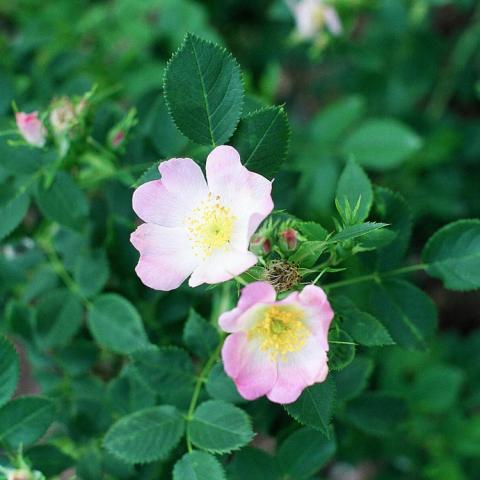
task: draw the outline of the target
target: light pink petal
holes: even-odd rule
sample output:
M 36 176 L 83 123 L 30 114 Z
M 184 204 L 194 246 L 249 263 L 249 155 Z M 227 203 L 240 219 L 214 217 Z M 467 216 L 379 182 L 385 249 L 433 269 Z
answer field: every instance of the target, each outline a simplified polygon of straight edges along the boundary
M 309 386 L 324 380 L 328 372 L 327 356 L 319 340 L 316 336 L 311 336 L 303 348 L 298 352 L 288 354 L 285 360 L 279 359 L 278 364 L 278 375 L 277 380 L 272 389 L 268 392 L 267 397 L 274 402 L 284 404 L 296 401 L 304 389 Z
M 241 164 L 239 153 L 233 147 L 224 145 L 216 148 L 208 155 L 206 166 L 206 172 L 209 189 L 215 195 L 220 195 L 222 204 L 229 207 L 240 221 L 245 225 L 248 240 L 264 219 L 269 215 L 273 208 L 273 202 L 271 196 L 272 183 L 264 177 L 249 170 Z
M 134 211 L 143 221 L 169 227 L 179 227 L 183 226 L 185 219 L 191 211 L 192 207 L 190 200 L 181 195 L 181 191 L 177 194 L 173 194 L 165 188 L 161 180 L 156 180 L 144 184 L 137 188 L 134 193 L 132 202 Z
M 190 213 L 208 194 L 208 190 L 204 176 L 201 169 L 193 160 L 186 158 L 176 158 L 161 163 L 158 168 L 162 176 L 161 180 L 148 182 L 137 188 L 133 195 L 133 208 L 137 215 L 144 221 L 170 227 L 179 227 L 183 225 L 186 218 Z
M 195 287 L 204 283 L 213 284 L 223 282 L 231 279 L 241 274 L 257 263 L 257 258 L 253 253 L 246 251 L 239 251 L 229 250 L 225 251 L 217 249 L 195 269 L 189 281 L 189 286 Z
M 168 228 L 152 224 L 142 224 L 131 236 L 131 242 L 140 253 L 140 259 L 136 269 L 137 274 L 144 284 L 153 289 L 166 291 L 178 288 L 181 284 L 191 273 L 198 262 L 192 253 L 189 241 L 185 230 L 180 228 Z
M 307 285 L 298 295 L 298 300 L 307 313 L 307 317 L 306 322 L 309 327 L 322 341 L 323 348 L 328 352 L 328 333 L 334 313 L 329 303 L 325 293 L 321 288 L 313 285 Z
M 162 177 L 162 182 L 169 191 L 177 196 L 187 197 L 191 199 L 192 203 L 196 204 L 203 200 L 208 193 L 208 188 L 202 171 L 198 164 L 189 158 L 176 158 L 163 162 L 158 166 Z
M 236 308 L 222 314 L 219 319 L 219 324 L 222 329 L 227 332 L 236 332 L 244 329 L 241 320 L 242 314 L 243 314 L 252 307 L 258 304 L 272 303 L 275 301 L 276 293 L 274 288 L 267 282 L 253 282 L 242 289 L 240 297 Z
M 255 341 L 248 341 L 248 336 L 244 333 L 235 333 L 228 336 L 222 348 L 222 355 L 225 371 L 234 381 L 240 394 L 247 400 L 253 400 L 262 396 L 269 392 L 276 381 L 277 377 L 277 370 L 275 362 L 269 357 L 268 353 L 264 352 L 260 349 L 259 343 Z

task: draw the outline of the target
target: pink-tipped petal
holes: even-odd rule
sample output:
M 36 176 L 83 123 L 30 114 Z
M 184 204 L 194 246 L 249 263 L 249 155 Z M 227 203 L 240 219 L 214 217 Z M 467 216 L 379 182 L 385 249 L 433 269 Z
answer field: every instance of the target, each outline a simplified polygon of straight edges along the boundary
M 298 295 L 298 300 L 307 313 L 307 324 L 313 333 L 322 339 L 322 347 L 326 351 L 328 351 L 328 332 L 334 313 L 329 303 L 325 293 L 321 288 L 313 285 L 308 285 Z
M 272 183 L 264 177 L 249 170 L 241 164 L 239 153 L 233 147 L 225 145 L 216 148 L 208 155 L 206 166 L 206 173 L 210 191 L 215 195 L 219 195 L 223 204 L 227 205 L 246 226 L 245 235 L 250 238 L 263 220 L 269 215 L 273 208 L 273 202 L 271 196 Z
M 264 304 L 273 303 L 275 300 L 276 293 L 274 288 L 267 282 L 253 282 L 242 289 L 239 301 L 236 308 L 222 314 L 219 319 L 219 324 L 222 329 L 223 330 L 230 333 L 243 330 L 243 326 L 240 321 L 241 316 L 252 307 L 258 304 Z
M 140 253 L 140 259 L 136 269 L 137 274 L 144 284 L 153 289 L 166 291 L 178 288 L 181 284 L 195 268 L 197 261 L 191 252 L 189 241 L 184 230 L 179 228 L 167 228 L 152 224 L 142 224 L 131 236 L 131 242 Z
M 159 170 L 162 176 L 162 182 L 169 191 L 176 196 L 182 198 L 188 198 L 194 206 L 203 200 L 208 194 L 208 188 L 202 171 L 198 164 L 189 158 L 176 158 L 163 162 L 159 166 Z
M 269 392 L 276 381 L 277 377 L 277 367 L 267 353 L 261 350 L 258 342 L 248 340 L 247 334 L 243 333 L 235 333 L 227 337 L 222 349 L 222 355 L 225 371 L 234 381 L 240 394 L 247 400 L 253 400 L 262 396 Z
M 297 400 L 305 388 L 325 379 L 328 372 L 327 356 L 321 345 L 316 337 L 312 336 L 307 342 L 305 346 L 298 352 L 287 354 L 287 360 L 280 359 L 278 363 L 278 375 L 277 380 L 272 389 L 268 392 L 267 396 L 271 401 L 282 404 L 291 403 Z
M 132 205 L 135 212 L 143 221 L 148 222 L 167 227 L 180 227 L 184 224 L 185 219 L 192 209 L 191 201 L 185 197 L 176 195 L 168 191 L 160 179 L 155 181 L 147 182 L 136 189 L 133 195 Z
M 238 251 L 230 250 L 224 251 L 217 249 L 195 269 L 189 281 L 190 287 L 195 287 L 204 283 L 213 284 L 223 282 L 231 279 L 241 274 L 257 263 L 257 258 L 253 253 L 246 251 Z

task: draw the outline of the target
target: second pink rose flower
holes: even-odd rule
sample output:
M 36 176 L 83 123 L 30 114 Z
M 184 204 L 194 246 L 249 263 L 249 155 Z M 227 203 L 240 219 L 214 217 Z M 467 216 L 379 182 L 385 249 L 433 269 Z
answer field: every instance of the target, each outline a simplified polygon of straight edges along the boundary
M 242 291 L 237 307 L 221 315 L 219 322 L 222 329 L 230 334 L 225 341 L 222 351 L 225 372 L 233 379 L 240 394 L 250 401 L 265 395 L 273 402 L 284 404 L 295 402 L 305 388 L 326 379 L 328 372 L 327 352 L 329 348 L 328 341 L 328 331 L 334 315 L 323 289 L 312 285 L 307 286 L 300 292 L 293 292 L 281 301 L 276 301 L 276 292 L 270 284 L 265 282 L 256 282 L 246 286 Z

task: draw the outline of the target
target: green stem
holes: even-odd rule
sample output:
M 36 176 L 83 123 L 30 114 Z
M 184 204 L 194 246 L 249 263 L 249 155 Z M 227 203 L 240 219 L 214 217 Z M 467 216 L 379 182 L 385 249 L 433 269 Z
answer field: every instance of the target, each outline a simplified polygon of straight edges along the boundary
M 210 356 L 204 365 L 196 381 L 186 418 L 186 421 L 189 422 L 193 419 L 193 415 L 198 401 L 201 390 L 203 384 L 206 380 L 210 371 L 217 360 L 222 346 L 224 341 L 221 341 L 215 350 Z M 186 442 L 188 451 L 190 454 L 193 450 L 190 435 L 190 431 L 187 425 L 186 434 Z
M 72 294 L 78 297 L 87 308 L 91 307 L 91 302 L 83 295 L 78 285 L 77 284 L 67 271 L 64 266 L 54 247 L 51 237 L 51 232 L 48 232 L 49 234 L 39 240 L 39 244 L 44 251 L 54 271 L 61 279 Z
M 327 291 L 332 289 L 339 288 L 369 281 L 376 281 L 380 283 L 381 279 L 404 274 L 426 269 L 428 265 L 426 264 L 415 264 L 417 265 L 408 266 L 385 272 L 376 272 L 369 274 L 357 277 L 328 284 L 321 286 Z

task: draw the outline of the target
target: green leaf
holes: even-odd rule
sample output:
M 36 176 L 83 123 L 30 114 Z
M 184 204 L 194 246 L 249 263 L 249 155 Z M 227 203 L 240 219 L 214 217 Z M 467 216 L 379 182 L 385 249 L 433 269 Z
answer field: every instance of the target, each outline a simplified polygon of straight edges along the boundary
M 212 352 L 216 349 L 220 341 L 220 337 L 217 329 L 191 308 L 183 333 L 183 341 L 192 353 L 201 358 L 206 358 L 210 356 Z
M 47 189 L 42 181 L 38 183 L 35 196 L 37 204 L 39 208 L 45 217 L 75 230 L 81 229 L 85 222 L 89 209 L 88 202 L 84 194 L 77 185 L 73 178 L 67 173 L 62 171 L 57 173 L 51 186 Z
M 391 345 L 395 343 L 386 329 L 380 321 L 372 315 L 357 308 L 357 306 L 346 297 L 341 296 L 332 299 L 332 304 L 334 311 L 343 319 L 342 327 L 355 341 L 363 345 L 370 346 L 374 346 Z
M 188 33 L 182 45 L 169 62 L 165 75 L 164 90 L 170 113 L 178 128 L 183 134 L 195 142 L 207 145 L 218 145 L 226 143 L 234 132 L 240 118 L 243 102 L 243 88 L 239 66 L 231 55 L 227 51 L 220 47 Z
M 361 430 L 373 435 L 384 436 L 394 433 L 395 429 L 404 421 L 407 413 L 407 407 L 405 402 L 402 398 L 389 394 L 374 392 L 376 393 L 366 393 L 348 403 L 346 410 L 346 416 L 351 423 Z
M 305 389 L 302 393 L 298 400 L 293 403 L 284 406 L 287 412 L 298 422 L 321 431 L 326 437 L 330 437 L 330 424 L 333 408 L 335 396 L 335 383 L 329 378 L 322 383 L 315 384 Z
M 111 381 L 108 387 L 108 392 L 111 408 L 122 415 L 126 415 L 155 405 L 155 394 L 145 383 L 136 370 L 129 365 L 127 365 L 118 377 Z
M 178 444 L 184 432 L 184 421 L 179 411 L 171 406 L 157 406 L 139 411 L 124 417 L 117 421 L 109 430 L 104 439 L 104 446 L 110 453 L 128 463 L 148 463 L 166 458 L 174 447 Z
M 343 148 L 344 153 L 349 156 L 353 155 L 356 161 L 360 164 L 368 168 L 382 171 L 397 167 L 420 148 L 422 144 L 420 137 L 408 127 L 395 120 L 389 119 L 373 119 L 364 123 L 348 137 L 344 143 Z
M 215 400 L 211 400 L 201 404 L 195 411 L 192 419 L 188 426 L 191 439 L 193 444 L 199 448 L 205 450 L 215 453 L 228 453 L 245 445 L 251 441 L 253 434 L 249 417 L 244 411 L 226 402 Z
M 283 107 L 267 107 L 249 114 L 242 118 L 232 139 L 231 143 L 239 152 L 243 163 L 248 169 L 258 173 L 268 178 L 274 177 L 284 161 L 287 155 L 290 131 L 289 128 L 288 119 Z
M 382 187 L 376 187 L 374 191 L 374 213 L 376 220 L 389 224 L 389 230 L 395 232 L 396 236 L 391 242 L 377 250 L 377 268 L 381 271 L 391 270 L 397 267 L 403 258 L 409 245 L 412 227 L 412 216 L 408 207 L 402 196 L 387 189 Z
M 0 150 L 1 166 L 8 172 L 16 175 L 21 174 L 33 174 L 38 171 L 44 166 L 52 162 L 56 159 L 56 155 L 51 152 L 28 146 L 24 146 L 20 145 L 14 146 L 9 145 L 9 141 L 15 141 L 19 138 L 15 136 L 2 135 L 0 138 Z
M 88 311 L 88 326 L 92 335 L 100 346 L 119 354 L 128 354 L 145 347 L 149 344 L 147 336 L 144 329 L 140 315 L 132 304 L 124 298 L 116 294 L 106 294 L 97 298 Z
M 218 362 L 212 369 L 208 377 L 206 385 L 206 390 L 211 397 L 217 400 L 222 400 L 231 403 L 241 403 L 247 401 L 242 397 L 241 397 L 232 379 L 226 374 L 222 363 Z
M 173 472 L 173 480 L 226 480 L 225 473 L 222 466 L 214 456 L 206 452 L 194 451 L 190 453 L 187 453 L 175 464 Z
M 332 147 L 351 126 L 361 118 L 365 111 L 366 103 L 362 97 L 358 96 L 348 96 L 330 104 L 321 110 L 313 119 L 310 126 L 312 138 L 315 140 L 315 145 L 321 148 Z
M 437 324 L 437 314 L 436 309 L 432 301 L 424 292 L 408 282 L 399 280 L 388 280 L 372 287 L 371 303 L 373 312 L 386 327 L 394 341 L 401 346 L 412 349 L 420 349 L 426 346 L 425 339 L 433 333 Z
M 411 402 L 415 405 L 416 409 L 427 414 L 439 414 L 445 412 L 452 407 L 457 400 L 460 392 L 460 389 L 465 379 L 464 373 L 460 369 L 446 365 L 437 364 L 419 372 L 412 389 L 409 393 Z
M 427 272 L 433 277 L 441 279 L 445 287 L 452 290 L 471 290 L 480 288 L 480 220 L 460 220 L 443 227 L 432 236 L 423 250 L 423 261 L 428 264 Z
M 0 216 L 1 220 L 0 225 L 0 240 L 1 240 L 10 234 L 20 223 L 26 215 L 30 202 L 29 197 L 26 193 L 18 194 L 16 190 L 13 186 L 5 185 L 0 186 Z
M 342 241 L 351 240 L 357 238 L 384 227 L 388 225 L 384 223 L 366 222 L 361 224 L 347 226 L 342 230 L 334 235 L 330 240 L 331 241 L 339 242 Z
M 189 403 L 193 390 L 196 377 L 190 357 L 184 350 L 172 346 L 159 348 L 155 346 L 150 347 L 134 352 L 131 357 L 134 367 L 143 381 L 155 392 L 160 396 L 163 402 L 176 405 L 181 408 L 187 408 Z
M 309 427 L 305 427 L 296 431 L 283 442 L 278 450 L 277 457 L 280 468 L 285 478 L 299 480 L 310 478 L 329 462 L 335 453 L 336 447 L 334 440 L 328 439 L 320 432 Z
M 347 401 L 359 395 L 367 386 L 367 384 L 373 370 L 374 365 L 371 359 L 357 355 L 353 361 L 344 369 L 340 372 L 336 373 L 334 377 L 336 386 L 337 398 L 340 401 Z
M 307 240 L 314 241 L 322 241 L 327 239 L 328 235 L 328 231 L 321 225 L 317 223 L 312 221 L 306 222 L 296 222 L 294 226 L 297 230 L 299 230 L 301 234 L 307 238 Z
M 83 295 L 88 298 L 96 295 L 102 291 L 109 277 L 109 266 L 107 257 L 104 249 L 98 249 L 96 250 L 82 252 L 79 256 L 74 269 L 74 279 Z
M 3 442 L 13 448 L 17 448 L 20 444 L 25 445 L 33 443 L 43 435 L 55 418 L 55 406 L 53 402 L 45 398 L 32 396 L 30 397 L 22 397 L 12 400 L 0 408 L 0 442 Z
M 49 349 L 62 346 L 67 345 L 81 327 L 83 316 L 83 308 L 78 298 L 65 289 L 57 289 L 44 294 L 38 304 L 37 310 L 35 334 L 38 345 L 43 349 Z
M 329 350 L 328 354 L 329 366 L 331 370 L 341 370 L 351 363 L 355 356 L 355 346 L 353 340 L 345 331 L 337 329 L 331 329 L 329 335 Z
M 288 259 L 302 267 L 307 268 L 313 266 L 318 259 L 327 248 L 327 243 L 324 241 L 308 241 L 301 243 L 297 250 Z
M 11 342 L 4 337 L 0 335 L 0 406 L 6 403 L 12 396 L 15 392 L 17 386 L 19 375 L 19 363 L 17 354 L 15 348 Z
M 247 447 L 235 453 L 233 459 L 228 463 L 227 472 L 229 480 L 279 480 L 280 476 L 279 468 L 275 459 L 264 451 L 257 448 Z
M 33 468 L 40 471 L 49 478 L 59 475 L 66 470 L 74 466 L 76 461 L 71 456 L 66 454 L 58 448 L 53 445 L 38 445 L 31 448 L 25 453 L 25 455 L 31 463 Z
M 368 216 L 373 200 L 373 190 L 369 179 L 361 167 L 351 158 L 346 165 L 338 181 L 336 193 L 336 199 L 341 208 L 344 208 L 346 202 L 349 206 L 351 212 L 356 211 L 356 215 L 354 217 L 355 223 L 364 221 Z

